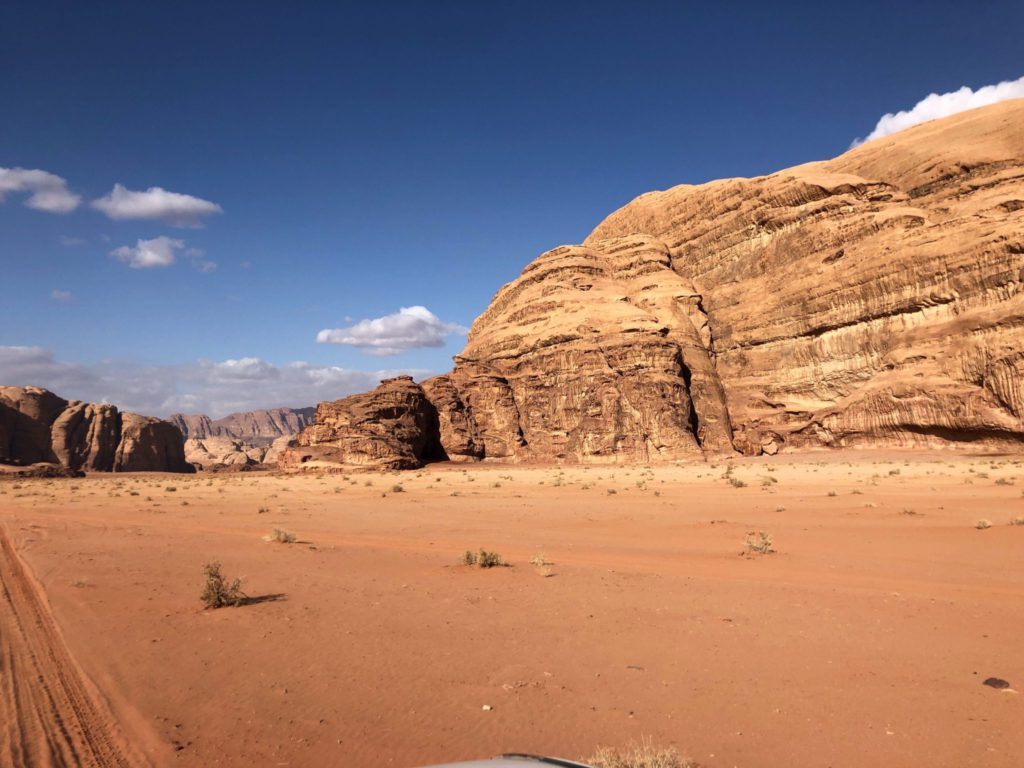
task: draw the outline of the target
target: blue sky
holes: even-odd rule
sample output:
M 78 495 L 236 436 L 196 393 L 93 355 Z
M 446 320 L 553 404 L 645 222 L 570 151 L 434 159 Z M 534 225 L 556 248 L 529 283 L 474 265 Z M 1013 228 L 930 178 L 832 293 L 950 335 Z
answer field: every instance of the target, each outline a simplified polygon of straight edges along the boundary
M 929 94 L 980 87 L 1024 76 L 1019 33 L 1024 25 L 1021 3 L 672 3 L 479 3 L 12 3 L 0 12 L 0 169 L 38 169 L 61 178 L 78 202 L 26 207 L 34 190 L 53 191 L 52 181 L 9 174 L 0 209 L 0 383 L 46 385 L 66 397 L 105 400 L 153 413 L 307 404 L 366 388 L 387 370 L 445 371 L 465 340 L 461 334 L 500 288 L 541 251 L 582 240 L 604 216 L 643 191 L 731 176 L 752 176 L 839 154 L 887 113 L 910 109 Z M 110 201 L 116 183 L 141 196 Z M 426 307 L 395 319 L 400 308 Z

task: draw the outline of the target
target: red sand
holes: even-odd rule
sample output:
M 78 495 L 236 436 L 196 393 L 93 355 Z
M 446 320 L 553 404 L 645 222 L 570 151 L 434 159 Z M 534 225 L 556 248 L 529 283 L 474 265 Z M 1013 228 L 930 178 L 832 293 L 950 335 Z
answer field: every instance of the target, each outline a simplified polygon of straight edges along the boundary
M 746 487 L 735 488 L 722 477 L 727 466 L 550 468 L 433 466 L 419 473 L 285 476 L 256 473 L 208 476 L 130 475 L 0 482 L 0 524 L 13 548 L 1 548 L 3 587 L 30 584 L 0 617 L 4 672 L 0 764 L 41 765 L 60 753 L 93 765 L 270 766 L 413 766 L 519 750 L 577 758 L 647 736 L 711 766 L 1020 766 L 1024 755 L 1024 673 L 1024 527 L 1008 523 L 1024 513 L 1022 463 L 1001 458 L 846 453 L 732 462 Z M 241 608 L 201 611 L 202 565 L 215 559 L 259 601 Z M 513 567 L 485 570 L 457 565 L 463 550 L 498 550 Z M 746 532 L 769 531 L 777 554 L 741 557 Z M 62 679 L 71 693 L 35 707 L 29 694 Z M 275 526 L 294 532 L 300 541 L 287 546 L 262 540 Z M 43 630 L 19 631 L 16 621 L 34 611 Z M 981 685 L 988 676 L 1010 681 L 1009 691 Z M 994 527 L 977 531 L 977 519 L 988 518 Z M 530 564 L 540 552 L 552 565 Z

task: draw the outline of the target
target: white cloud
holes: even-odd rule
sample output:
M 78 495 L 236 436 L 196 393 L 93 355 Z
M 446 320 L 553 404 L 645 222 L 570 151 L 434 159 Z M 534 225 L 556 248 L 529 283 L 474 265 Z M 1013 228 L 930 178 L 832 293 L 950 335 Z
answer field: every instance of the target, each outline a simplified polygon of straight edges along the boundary
M 107 360 L 88 365 L 58 361 L 50 350 L 36 346 L 0 346 L 0 385 L 42 386 L 68 399 L 113 403 L 124 410 L 165 417 L 174 412 L 205 413 L 215 418 L 234 412 L 281 406 L 303 407 L 373 389 L 381 379 L 405 373 L 421 378 L 431 373 L 423 370 L 358 370 L 296 362 L 280 366 L 252 357 L 217 362 L 202 360 L 187 364 L 158 366 L 129 361 Z
M 183 228 L 192 228 L 201 226 L 201 217 L 221 213 L 223 209 L 218 204 L 190 195 L 167 191 L 159 187 L 152 187 L 144 191 L 134 191 L 116 183 L 111 192 L 104 197 L 92 201 L 90 205 L 114 220 L 139 219 L 149 219 L 160 220 L 172 226 Z
M 50 298 L 56 301 L 67 302 L 71 300 L 73 296 L 72 291 L 66 290 L 54 289 L 50 294 Z
M 883 115 L 878 121 L 873 131 L 864 138 L 855 140 L 851 146 L 856 146 L 864 142 L 900 131 L 923 122 L 948 116 L 971 109 L 1014 98 L 1024 98 L 1024 76 L 1016 80 L 1001 82 L 997 84 L 984 86 L 974 90 L 966 86 L 954 91 L 941 94 L 931 93 L 908 110 Z
M 444 337 L 454 334 L 465 334 L 468 330 L 459 324 L 443 322 L 424 306 L 402 307 L 399 312 L 374 319 L 365 319 L 349 327 L 321 330 L 317 336 L 317 342 L 353 346 L 375 356 L 394 355 L 414 348 L 439 347 L 444 346 Z
M 69 213 L 77 208 L 81 200 L 80 196 L 68 190 L 66 179 L 46 171 L 17 168 L 12 169 L 0 167 L 0 204 L 8 193 L 29 193 L 25 206 L 38 210 L 53 213 Z
M 146 240 L 139 239 L 135 246 L 122 246 L 111 251 L 110 255 L 134 268 L 139 269 L 171 266 L 175 261 L 175 251 L 184 248 L 184 241 L 177 239 L 173 239 L 166 236 L 160 236 L 154 239 Z
M 192 247 L 184 252 L 191 260 L 192 266 L 200 272 L 206 274 L 210 273 L 216 270 L 218 266 L 216 262 L 204 259 L 205 251 L 199 248 Z

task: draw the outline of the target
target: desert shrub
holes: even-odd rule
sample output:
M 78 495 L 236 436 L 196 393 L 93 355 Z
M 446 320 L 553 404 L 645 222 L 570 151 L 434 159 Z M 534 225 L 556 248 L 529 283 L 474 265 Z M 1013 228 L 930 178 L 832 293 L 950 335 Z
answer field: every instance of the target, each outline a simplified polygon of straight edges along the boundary
M 638 745 L 631 746 L 625 750 L 621 751 L 608 748 L 599 748 L 595 754 L 585 761 L 591 768 L 698 768 L 698 764 L 687 758 L 682 757 L 673 748 L 659 749 L 655 747 L 647 740 Z
M 747 533 L 744 543 L 746 552 L 757 554 L 770 554 L 775 552 L 771 535 L 763 531 L 752 531 Z
M 539 566 L 544 566 L 548 564 L 545 555 L 542 553 L 535 553 L 532 557 L 530 561 L 532 565 Z
M 613 488 L 610 488 L 606 490 L 608 495 L 613 495 L 617 494 L 617 490 Z
M 174 486 L 167 486 L 166 488 L 165 486 L 165 491 L 170 492 L 176 492 L 177 488 Z
M 262 506 L 258 508 L 258 514 L 265 514 L 269 512 L 270 511 L 268 507 Z
M 480 548 L 477 558 L 477 564 L 482 568 L 490 568 L 503 565 L 504 564 L 499 553 L 495 552 L 490 552 Z
M 264 536 L 264 540 L 272 542 L 287 544 L 293 543 L 297 540 L 295 534 L 289 532 L 275 527 L 270 535 Z
M 227 606 L 240 606 L 246 596 L 241 590 L 241 579 L 235 579 L 228 582 L 221 572 L 221 566 L 219 562 L 213 562 L 204 566 L 204 574 L 206 578 L 206 582 L 200 598 L 205 608 L 215 609 Z
M 404 492 L 404 487 L 400 484 L 395 484 L 391 487 L 391 491 L 394 493 L 399 493 Z
M 836 497 L 838 496 L 838 492 L 834 490 L 830 490 L 827 495 L 830 497 Z
M 995 485 L 1008 486 L 1012 486 L 1014 483 L 1012 479 L 1004 478 L 999 478 L 995 480 Z
M 477 564 L 477 554 L 470 550 L 466 550 L 461 557 L 461 561 L 462 565 L 471 566 Z
M 1020 516 L 1010 519 L 1010 525 L 1017 526 L 1024 526 L 1024 516 Z
M 979 519 L 975 524 L 975 529 L 982 530 L 990 528 L 992 525 L 990 521 L 986 519 Z

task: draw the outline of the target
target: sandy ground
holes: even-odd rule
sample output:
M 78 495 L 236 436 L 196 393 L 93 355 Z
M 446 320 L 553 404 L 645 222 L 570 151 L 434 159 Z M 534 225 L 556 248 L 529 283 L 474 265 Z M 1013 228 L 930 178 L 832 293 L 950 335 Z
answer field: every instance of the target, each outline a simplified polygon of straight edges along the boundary
M 1024 514 L 1024 463 L 1009 458 L 853 453 L 673 467 L 538 468 L 442 465 L 399 475 L 97 475 L 82 480 L 0 480 L 3 602 L 0 617 L 0 765 L 311 766 L 413 766 L 519 750 L 576 758 L 646 737 L 712 766 L 1021 766 L 1024 759 L 1024 684 L 1024 526 L 1009 521 Z M 256 599 L 244 607 L 205 611 L 199 606 L 203 564 L 216 560 Z M 512 566 L 484 570 L 458 564 L 464 549 L 497 550 Z M 770 533 L 776 554 L 741 555 L 748 530 Z M 296 533 L 294 545 L 264 542 L 273 527 Z M 991 676 L 1011 683 L 1005 691 L 982 684 Z

